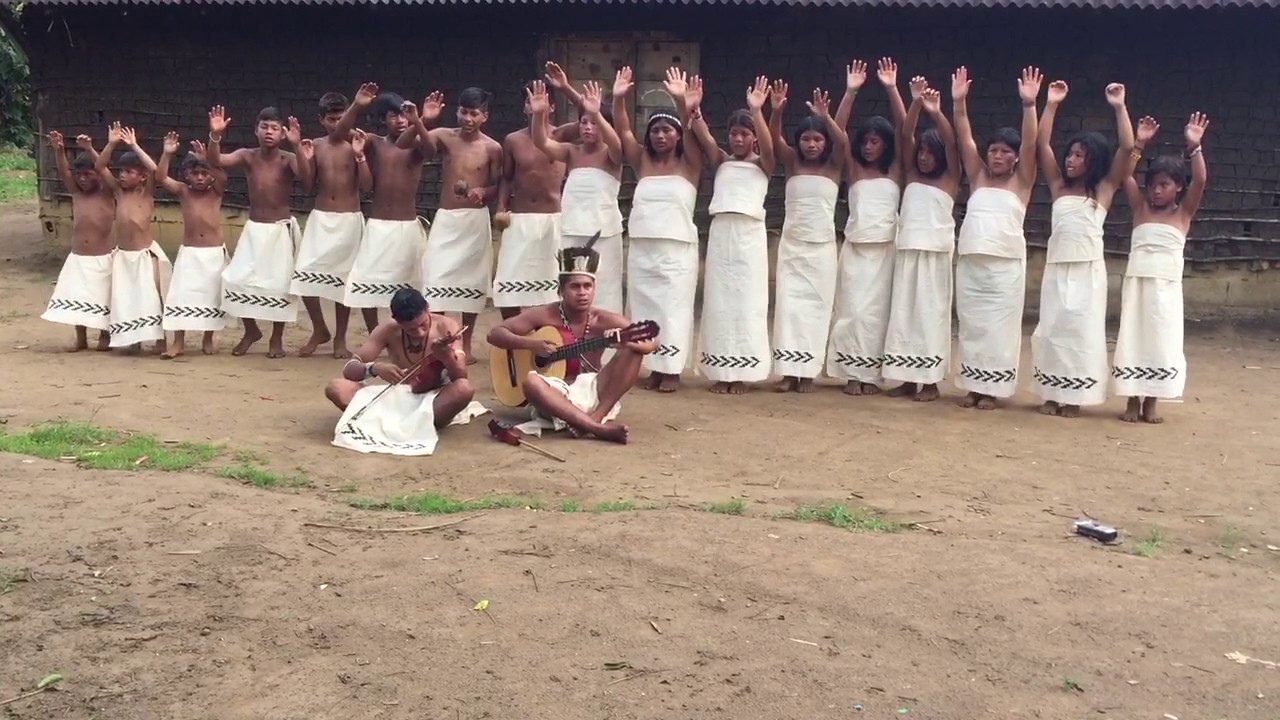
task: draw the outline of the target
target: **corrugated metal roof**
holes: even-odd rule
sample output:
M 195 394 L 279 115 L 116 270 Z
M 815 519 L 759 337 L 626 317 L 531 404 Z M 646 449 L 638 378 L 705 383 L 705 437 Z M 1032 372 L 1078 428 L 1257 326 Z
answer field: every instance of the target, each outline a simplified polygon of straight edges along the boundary
M 357 5 L 374 4 L 397 5 L 593 5 L 610 4 L 625 5 L 648 4 L 689 5 L 762 5 L 829 7 L 852 6 L 938 7 L 1113 8 L 1166 9 L 1234 7 L 1280 7 L 1280 0 L 26 0 L 24 4 L 36 6 L 80 5 L 254 5 L 258 4 L 313 5 Z M 2 0 L 6 4 L 17 4 L 19 0 Z

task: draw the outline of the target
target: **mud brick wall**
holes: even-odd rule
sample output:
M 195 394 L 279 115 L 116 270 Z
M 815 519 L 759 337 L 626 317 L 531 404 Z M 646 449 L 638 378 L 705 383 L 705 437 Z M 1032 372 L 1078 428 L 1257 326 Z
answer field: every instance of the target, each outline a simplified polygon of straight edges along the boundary
M 551 38 L 624 36 L 642 40 L 648 32 L 698 42 L 707 91 L 704 112 L 723 141 L 723 119 L 743 102 L 743 91 L 755 73 L 787 79 L 791 86 L 787 131 L 801 118 L 807 93 L 821 85 L 838 101 L 846 61 L 891 55 L 899 63 L 902 93 L 910 76 L 922 73 L 948 97 L 949 72 L 964 63 L 974 78 L 969 108 L 979 140 L 996 127 L 1020 122 L 1015 80 L 1020 67 L 1035 63 L 1051 79 L 1067 79 L 1072 92 L 1058 118 L 1055 148 L 1076 129 L 1092 129 L 1114 138 L 1113 118 L 1102 94 L 1108 81 L 1125 82 L 1134 119 L 1148 113 L 1161 122 L 1158 151 L 1180 152 L 1182 127 L 1191 110 L 1204 110 L 1212 120 L 1206 151 L 1212 180 L 1187 252 L 1189 261 L 1280 261 L 1280 73 L 1280 49 L 1268 29 L 1280 24 L 1278 11 L 1234 8 L 1199 11 L 1143 10 L 1017 9 L 789 8 L 748 6 L 598 5 L 496 5 L 389 7 L 278 6 L 78 7 L 28 7 L 23 16 L 43 128 L 103 136 L 105 123 L 113 118 L 134 126 L 157 154 L 163 132 L 176 128 L 185 138 L 204 137 L 207 106 L 220 101 L 234 120 L 227 142 L 232 147 L 249 143 L 256 110 L 271 103 L 300 118 L 309 134 L 319 134 L 313 103 L 331 88 L 349 95 L 367 78 L 416 100 L 437 87 L 453 100 L 464 86 L 478 84 L 496 93 L 489 129 L 496 138 L 524 123 L 518 85 L 537 71 Z M 1107 249 L 1114 254 L 1126 253 L 1130 214 L 1120 193 L 1107 222 Z M 1049 231 L 1048 191 L 1040 186 L 1028 215 L 1028 240 L 1042 245 Z M 888 114 L 887 100 L 873 76 L 858 98 L 853 123 L 872 114 Z M 436 170 L 429 167 L 418 200 L 425 213 L 433 209 L 439 190 Z M 771 224 L 781 223 L 783 184 L 779 173 L 769 203 Z M 228 204 L 244 204 L 243 179 L 232 184 Z M 710 178 L 703 182 L 702 209 L 710 191 Z M 55 183 L 44 182 L 42 195 L 56 191 Z

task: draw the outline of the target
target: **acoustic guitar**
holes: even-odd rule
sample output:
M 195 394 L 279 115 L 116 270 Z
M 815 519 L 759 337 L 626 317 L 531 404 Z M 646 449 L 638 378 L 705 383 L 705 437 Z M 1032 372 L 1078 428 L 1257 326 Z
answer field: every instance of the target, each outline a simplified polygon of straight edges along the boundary
M 655 321 L 649 320 L 633 324 L 614 333 L 605 336 L 566 343 L 560 327 L 545 326 L 524 337 L 545 342 L 557 349 L 548 355 L 537 355 L 532 351 L 520 349 L 511 350 L 492 347 L 490 353 L 490 367 L 493 390 L 499 402 L 508 407 L 519 407 L 526 403 L 523 385 L 529 372 L 536 372 L 545 377 L 553 377 L 563 380 L 566 376 L 566 361 L 587 353 L 628 342 L 641 342 L 657 337 L 660 326 Z

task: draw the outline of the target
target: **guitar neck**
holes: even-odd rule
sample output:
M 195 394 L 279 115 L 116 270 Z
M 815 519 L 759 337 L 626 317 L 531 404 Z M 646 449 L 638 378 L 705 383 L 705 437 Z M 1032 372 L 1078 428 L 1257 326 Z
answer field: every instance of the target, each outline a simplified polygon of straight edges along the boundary
M 553 362 L 577 357 L 587 353 L 607 347 L 610 339 L 603 337 L 582 340 L 563 346 L 546 357 L 546 361 Z

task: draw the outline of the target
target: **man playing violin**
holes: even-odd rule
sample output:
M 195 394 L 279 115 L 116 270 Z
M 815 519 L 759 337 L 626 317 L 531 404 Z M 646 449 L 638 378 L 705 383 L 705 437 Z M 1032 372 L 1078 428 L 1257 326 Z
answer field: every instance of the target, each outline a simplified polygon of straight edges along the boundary
M 621 408 L 620 400 L 635 384 L 639 375 L 642 356 L 655 350 L 655 340 L 619 343 L 610 361 L 603 362 L 603 348 L 568 360 L 565 380 L 530 373 L 523 386 L 525 395 L 542 426 L 554 430 L 569 428 L 576 437 L 590 437 L 620 443 L 628 441 L 628 427 L 615 420 Z M 622 315 L 594 307 L 596 270 L 599 264 L 599 253 L 589 248 L 564 248 L 560 253 L 559 302 L 530 308 L 494 327 L 488 335 L 488 344 L 501 349 L 531 351 L 539 355 L 548 355 L 557 349 L 544 341 L 523 337 L 543 327 L 552 326 L 559 330 L 564 344 L 602 337 L 616 336 L 631 323 Z

